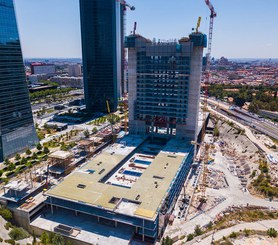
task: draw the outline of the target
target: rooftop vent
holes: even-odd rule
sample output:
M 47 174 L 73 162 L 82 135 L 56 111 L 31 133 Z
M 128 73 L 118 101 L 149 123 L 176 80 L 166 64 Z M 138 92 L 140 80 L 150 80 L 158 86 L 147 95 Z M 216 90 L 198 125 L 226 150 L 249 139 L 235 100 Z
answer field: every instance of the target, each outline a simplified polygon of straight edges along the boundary
M 154 175 L 153 178 L 157 179 L 161 179 L 161 180 L 165 178 L 161 176 Z
M 87 185 L 82 184 L 78 184 L 77 187 L 78 188 L 84 189 L 86 186 Z
M 101 174 L 106 170 L 104 169 L 103 169 L 99 171 L 99 174 Z

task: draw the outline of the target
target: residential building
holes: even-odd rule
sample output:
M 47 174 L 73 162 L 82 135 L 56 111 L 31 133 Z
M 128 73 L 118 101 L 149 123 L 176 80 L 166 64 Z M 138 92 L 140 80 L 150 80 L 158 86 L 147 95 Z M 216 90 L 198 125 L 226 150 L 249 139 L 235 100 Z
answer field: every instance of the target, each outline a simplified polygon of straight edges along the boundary
M 82 41 L 83 70 L 84 84 L 84 91 L 87 111 L 91 113 L 100 112 L 107 112 L 106 100 L 108 101 L 110 106 L 111 111 L 116 111 L 120 92 L 120 87 L 122 72 L 121 68 L 122 64 L 122 53 L 121 34 L 122 36 L 121 13 L 122 9 L 119 2 L 114 0 L 80 0 L 81 31 Z
M 128 63 L 129 113 L 129 130 L 131 134 L 159 134 L 167 137 L 175 135 L 179 138 L 186 139 L 195 140 L 197 136 L 199 101 L 200 103 L 200 90 L 203 50 L 207 42 L 206 35 L 199 33 L 193 33 L 187 38 L 183 38 L 178 41 L 175 40 L 163 42 L 159 41 L 155 42 L 138 35 L 131 35 L 127 37 L 126 42 L 128 49 Z
M 0 162 L 11 155 L 16 153 L 37 143 L 38 140 L 34 126 L 30 102 L 25 73 L 19 36 L 18 32 L 13 0 L 0 0 Z
M 54 64 L 41 63 L 37 62 L 38 63 L 31 63 L 30 68 L 31 66 L 31 74 L 41 74 L 52 75 L 56 73 L 56 68 Z
M 58 83 L 58 85 L 64 87 L 77 88 L 82 89 L 84 87 L 83 84 L 83 78 L 81 77 L 67 77 L 59 76 L 55 76 L 49 79 L 51 80 L 49 81 Z
M 68 67 L 68 76 L 71 77 L 80 77 L 82 73 L 81 70 L 81 65 L 79 64 L 70 64 Z

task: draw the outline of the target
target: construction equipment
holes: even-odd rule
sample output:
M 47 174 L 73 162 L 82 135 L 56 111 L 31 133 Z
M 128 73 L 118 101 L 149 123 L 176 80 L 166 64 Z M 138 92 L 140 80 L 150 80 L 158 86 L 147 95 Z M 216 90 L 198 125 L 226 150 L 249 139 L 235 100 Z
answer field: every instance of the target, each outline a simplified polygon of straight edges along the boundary
M 124 38 L 126 31 L 126 13 L 127 9 L 131 9 L 129 10 L 134 11 L 136 7 L 129 4 L 124 0 L 116 0 L 116 2 L 120 3 L 121 7 L 122 5 L 121 13 L 124 15 L 121 17 L 122 25 L 121 35 L 122 49 L 122 66 L 124 69 L 122 75 L 122 80 L 121 91 L 121 95 L 123 95 L 127 92 L 125 83 L 127 80 L 125 75 L 127 70 L 126 54 L 126 50 L 124 47 Z
M 199 31 L 199 29 L 201 22 L 201 18 L 199 15 L 198 20 L 196 28 L 196 33 L 200 32 Z
M 210 145 L 204 142 L 205 134 L 206 130 L 205 129 L 206 115 L 208 111 L 208 101 L 207 103 L 208 95 L 208 88 L 210 81 L 210 75 L 211 53 L 212 41 L 213 31 L 213 27 L 214 19 L 217 15 L 213 6 L 210 1 L 211 0 L 205 0 L 206 5 L 209 7 L 210 11 L 210 19 L 209 30 L 208 47 L 206 57 L 206 67 L 204 75 L 204 80 L 205 78 L 204 85 L 204 91 L 205 89 L 204 97 L 203 118 L 204 123 L 202 131 L 202 140 L 203 154 L 202 158 L 203 166 L 203 172 L 201 188 L 201 197 L 200 202 L 202 203 L 206 202 L 206 186 L 207 170 L 207 166 L 209 154 L 209 151 Z
M 126 11 L 126 7 L 128 7 L 130 10 L 134 11 L 135 10 L 135 6 L 129 5 L 131 4 L 126 3 L 126 1 L 122 0 L 115 0 L 124 6 L 125 7 L 124 11 Z
M 133 33 L 134 36 L 136 33 L 137 26 L 137 22 L 134 22 Z

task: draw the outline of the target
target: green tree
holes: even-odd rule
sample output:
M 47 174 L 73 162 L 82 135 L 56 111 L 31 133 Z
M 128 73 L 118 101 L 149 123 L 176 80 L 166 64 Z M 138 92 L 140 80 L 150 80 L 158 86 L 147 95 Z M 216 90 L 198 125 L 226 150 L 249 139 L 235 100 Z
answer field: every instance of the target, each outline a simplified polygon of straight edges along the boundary
M 22 165 L 27 163 L 28 162 L 26 158 L 24 157 L 22 157 L 21 162 Z
M 20 240 L 24 239 L 29 237 L 29 235 L 27 231 L 26 231 L 22 228 L 14 227 L 9 233 L 9 235 L 12 239 L 17 241 Z
M 42 150 L 42 146 L 39 142 L 36 147 L 37 149 L 37 150 L 41 151 Z
M 195 236 L 198 236 L 202 234 L 202 231 L 200 225 L 196 225 L 194 229 Z
M 163 238 L 162 243 L 162 245 L 172 245 L 174 243 L 172 239 L 168 236 L 165 238 Z
M 214 129 L 213 134 L 215 137 L 219 137 L 220 133 L 217 125 L 215 125 Z
M 31 153 L 32 153 L 30 149 L 28 148 L 25 153 L 27 154 L 25 155 L 31 155 Z
M 87 128 L 83 133 L 85 138 L 89 138 L 90 134 Z
M 43 153 L 46 154 L 48 154 L 50 152 L 48 148 L 49 147 L 44 147 L 43 149 Z
M 4 165 L 8 166 L 9 164 L 10 166 L 11 162 L 10 160 L 6 158 L 4 161 Z
M 21 156 L 17 153 L 15 157 L 15 160 L 18 161 L 21 159 Z
M 11 211 L 4 207 L 0 207 L 0 216 L 2 216 L 2 218 L 8 221 L 11 221 L 13 217 Z
M 187 237 L 187 241 L 189 241 L 193 240 L 194 236 L 194 234 L 190 233 L 192 234 L 188 234 Z
M 53 245 L 64 245 L 64 240 L 63 236 L 57 233 L 56 233 L 51 241 L 52 241 Z
M 48 233 L 47 232 L 43 232 L 40 238 L 42 244 L 46 245 L 50 243 L 50 239 Z
M 271 237 L 275 237 L 273 238 L 277 237 L 277 231 L 273 228 L 269 228 L 267 231 L 267 235 Z
M 95 134 L 97 132 L 97 128 L 95 127 L 92 129 L 92 133 Z

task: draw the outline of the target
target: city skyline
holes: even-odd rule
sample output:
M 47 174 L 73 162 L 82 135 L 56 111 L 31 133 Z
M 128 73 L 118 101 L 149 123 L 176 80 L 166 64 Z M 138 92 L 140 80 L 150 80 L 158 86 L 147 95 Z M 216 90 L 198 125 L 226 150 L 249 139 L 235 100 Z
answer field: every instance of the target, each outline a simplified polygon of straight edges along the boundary
M 267 5 L 262 5 L 259 0 L 236 1 L 224 2 L 218 0 L 214 0 L 213 3 L 218 15 L 215 21 L 214 37 L 212 51 L 212 56 L 218 58 L 222 56 L 230 58 L 278 58 L 278 52 L 275 52 L 275 44 L 278 40 L 278 35 L 275 31 L 275 24 L 278 20 L 278 16 L 274 14 L 274 10 L 278 8 L 278 2 L 274 0 L 270 0 Z M 24 58 L 77 58 L 81 57 L 81 41 L 78 0 L 66 0 L 55 1 L 55 9 L 53 8 L 54 0 L 50 0 L 46 2 L 31 0 L 15 0 L 15 4 L 18 20 L 19 30 L 21 38 Z M 191 28 L 196 26 L 198 16 L 202 16 L 202 20 L 200 31 L 207 33 L 208 27 L 208 23 L 209 11 L 203 0 L 192 0 L 188 1 L 176 0 L 175 4 L 171 1 L 162 1 L 154 0 L 151 2 L 144 0 L 139 1 L 133 0 L 128 1 L 131 5 L 135 5 L 136 11 L 127 11 L 127 19 L 126 36 L 132 30 L 134 21 L 137 21 L 137 32 L 149 38 L 164 39 L 170 39 L 188 35 Z M 166 17 L 171 15 L 171 19 Z M 33 11 L 29 11 L 32 7 Z

